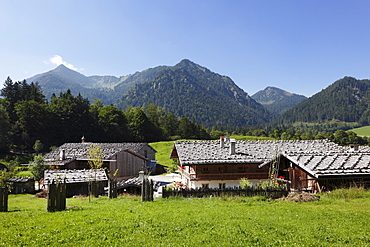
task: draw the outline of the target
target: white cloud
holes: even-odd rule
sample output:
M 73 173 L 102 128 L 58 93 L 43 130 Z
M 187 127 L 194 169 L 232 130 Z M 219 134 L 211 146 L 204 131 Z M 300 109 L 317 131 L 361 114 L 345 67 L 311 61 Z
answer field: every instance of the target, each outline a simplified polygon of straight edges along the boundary
M 62 64 L 68 68 L 76 71 L 80 71 L 78 69 L 71 64 L 66 62 L 67 61 L 64 61 L 62 57 L 58 55 L 55 55 L 48 60 L 53 64 L 57 65 L 58 66 Z

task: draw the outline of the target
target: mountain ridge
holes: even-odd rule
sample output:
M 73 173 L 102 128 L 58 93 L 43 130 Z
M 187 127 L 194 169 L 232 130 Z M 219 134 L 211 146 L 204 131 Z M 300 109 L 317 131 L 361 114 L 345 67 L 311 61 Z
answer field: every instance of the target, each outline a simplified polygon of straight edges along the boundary
M 357 122 L 363 125 L 370 124 L 370 80 L 366 79 L 357 79 L 353 77 L 345 77 L 338 80 L 324 89 L 298 104 L 294 107 L 284 113 L 279 119 L 280 122 L 288 124 L 296 122 L 311 122 L 316 123 L 324 121 L 329 121 L 334 119 L 345 122 Z
M 79 93 L 91 101 L 95 98 L 101 99 L 104 104 L 115 104 L 123 108 L 131 105 L 140 107 L 152 103 L 171 111 L 179 117 L 183 115 L 198 120 L 207 126 L 215 125 L 222 126 L 228 126 L 261 125 L 267 123 L 272 117 L 268 110 L 256 101 L 233 81 L 230 77 L 213 72 L 207 68 L 184 58 L 174 66 L 159 66 L 119 77 L 107 75 L 101 76 L 97 75 L 87 76 L 61 65 L 52 70 L 34 76 L 26 80 L 33 82 L 38 81 L 46 97 L 50 98 L 52 94 L 56 94 L 70 90 L 75 96 Z M 173 97 L 164 91 L 164 87 L 174 92 L 177 97 Z M 197 111 L 188 109 L 184 106 L 191 108 L 196 107 Z M 140 93 L 139 90 L 146 90 L 145 94 Z M 153 92 L 157 93 L 156 97 L 152 97 Z M 198 99 L 193 99 L 195 94 Z M 180 87 L 181 91 L 175 88 Z M 188 93 L 185 98 L 184 93 Z
M 273 114 L 276 116 L 279 116 L 286 111 L 290 109 L 307 98 L 306 96 L 291 93 L 279 88 L 271 86 L 269 86 L 262 90 L 258 91 L 258 92 L 251 96 L 252 98 L 262 105 Z
M 165 69 L 159 72 L 153 80 L 134 86 L 126 95 L 125 94 L 117 105 L 123 109 L 129 106 L 135 106 L 139 107 L 151 103 L 169 110 L 177 116 L 186 116 L 194 119 L 198 122 L 209 127 L 213 125 L 234 127 L 248 125 L 254 125 L 267 123 L 271 116 L 261 105 L 256 102 L 245 92 L 236 85 L 229 77 L 220 75 L 211 71 L 206 68 L 194 63 L 187 59 L 184 59 L 174 66 Z

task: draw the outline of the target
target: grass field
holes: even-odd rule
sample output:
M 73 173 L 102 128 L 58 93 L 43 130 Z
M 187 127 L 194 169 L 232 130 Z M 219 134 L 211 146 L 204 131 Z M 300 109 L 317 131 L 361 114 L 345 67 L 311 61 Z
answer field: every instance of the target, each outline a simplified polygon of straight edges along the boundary
M 0 213 L 0 246 L 370 246 L 370 192 L 360 192 L 357 198 L 350 198 L 353 193 L 341 192 L 322 195 L 319 202 L 298 203 L 283 201 L 270 201 L 259 198 L 231 197 L 198 199 L 171 198 L 167 199 L 157 199 L 153 202 L 141 202 L 138 197 L 122 197 L 110 200 L 105 197 L 94 199 L 90 204 L 86 198 L 75 198 L 67 199 L 67 205 L 74 208 L 65 211 L 50 213 L 46 213 L 46 199 L 38 199 L 31 195 L 10 195 L 9 204 L 10 212 Z
M 359 136 L 370 136 L 370 126 L 363 126 L 365 127 L 356 128 L 349 130 L 354 132 Z

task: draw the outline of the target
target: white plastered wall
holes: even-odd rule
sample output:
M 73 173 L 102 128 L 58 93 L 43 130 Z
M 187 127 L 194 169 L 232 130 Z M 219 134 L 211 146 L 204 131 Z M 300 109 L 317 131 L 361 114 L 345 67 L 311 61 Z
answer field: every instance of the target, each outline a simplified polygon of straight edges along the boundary
M 190 181 L 189 186 L 189 188 L 201 188 L 203 184 L 208 184 L 208 187 L 211 188 L 219 188 L 219 184 L 224 183 L 225 183 L 225 186 L 231 188 L 240 186 L 240 180 L 213 180 L 211 181 Z M 265 181 L 263 180 L 249 180 L 253 185 L 254 186 L 258 184 L 262 181 Z

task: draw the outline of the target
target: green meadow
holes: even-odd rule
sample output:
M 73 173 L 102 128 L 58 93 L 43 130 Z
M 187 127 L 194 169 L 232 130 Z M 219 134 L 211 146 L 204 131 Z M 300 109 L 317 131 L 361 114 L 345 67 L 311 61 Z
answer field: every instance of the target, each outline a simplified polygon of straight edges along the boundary
M 273 201 L 258 197 L 227 197 L 198 199 L 172 198 L 165 199 L 159 198 L 152 202 L 141 202 L 139 197 L 128 196 L 115 199 L 109 199 L 105 197 L 95 198 L 91 202 L 85 197 L 67 199 L 68 210 L 51 213 L 46 212 L 46 200 L 37 198 L 32 195 L 10 195 L 9 202 L 9 212 L 0 213 L 0 246 L 370 246 L 370 192 L 362 189 L 355 190 L 341 190 L 326 194 L 321 194 L 320 202 L 310 202 L 300 203 L 285 201 Z
M 359 136 L 370 136 L 370 126 L 363 126 L 363 127 L 351 129 L 350 131 L 356 132 L 355 133 Z

